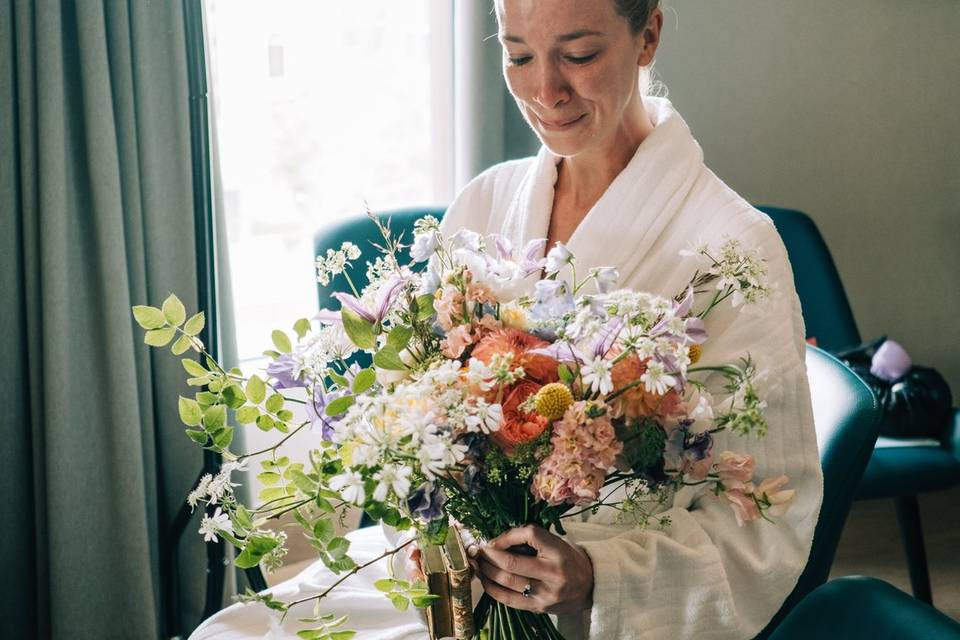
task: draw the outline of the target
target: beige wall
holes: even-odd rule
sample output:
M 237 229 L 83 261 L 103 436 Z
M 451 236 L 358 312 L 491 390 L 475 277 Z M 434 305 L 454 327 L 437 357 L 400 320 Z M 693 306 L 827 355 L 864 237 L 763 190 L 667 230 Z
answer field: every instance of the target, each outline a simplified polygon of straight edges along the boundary
M 957 0 L 904 1 L 866 0 L 784 2 L 771 0 L 667 0 L 664 36 L 656 65 L 672 99 L 704 148 L 708 166 L 749 201 L 801 209 L 814 218 L 832 251 L 864 339 L 886 334 L 902 343 L 918 362 L 939 368 L 950 380 L 956 401 L 960 403 L 960 4 Z
M 960 404 L 960 20 L 959 0 L 892 1 L 888 0 L 724 0 L 665 0 L 666 23 L 656 65 L 673 101 L 703 146 L 708 166 L 749 201 L 803 210 L 814 218 L 833 253 L 864 339 L 886 334 L 902 343 L 917 362 L 939 368 L 952 384 L 956 404 Z M 509 100 L 505 101 L 507 157 L 527 155 L 533 147 Z

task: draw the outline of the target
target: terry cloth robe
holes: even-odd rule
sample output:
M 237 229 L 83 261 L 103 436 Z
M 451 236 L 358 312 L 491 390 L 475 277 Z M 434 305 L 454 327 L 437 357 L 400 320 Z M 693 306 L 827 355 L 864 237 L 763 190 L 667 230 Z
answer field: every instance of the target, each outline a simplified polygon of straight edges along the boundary
M 672 506 L 663 512 L 673 523 L 664 530 L 616 523 L 616 511 L 605 509 L 583 521 L 565 521 L 569 541 L 581 545 L 590 557 L 594 572 L 593 608 L 581 614 L 560 616 L 557 623 L 566 640 L 751 639 L 773 616 L 794 587 L 808 557 L 822 497 L 822 479 L 805 366 L 804 328 L 786 251 L 771 221 L 744 201 L 703 165 L 702 151 L 668 100 L 648 97 L 644 101 L 656 127 L 573 233 L 567 245 L 576 257 L 578 274 L 602 265 L 618 268 L 621 286 L 671 297 L 683 289 L 696 267 L 694 259 L 681 257 L 681 250 L 706 242 L 716 245 L 731 237 L 761 252 L 767 263 L 772 295 L 752 308 L 737 310 L 724 303 L 707 317 L 708 338 L 699 365 L 735 362 L 748 353 L 765 376 L 756 386 L 767 403 L 768 435 L 763 439 L 716 434 L 714 455 L 727 449 L 756 456 L 755 480 L 786 474 L 797 493 L 789 512 L 771 522 L 759 521 L 739 527 L 729 504 L 698 487 L 688 487 L 675 494 Z M 547 235 L 559 159 L 543 147 L 536 157 L 502 163 L 484 172 L 464 188 L 445 215 L 441 228 L 447 236 L 464 227 L 480 233 L 503 233 L 516 247 Z M 325 604 L 324 611 L 351 615 L 347 627 L 361 632 L 356 637 L 383 640 L 425 638 L 425 630 L 416 612 L 396 613 L 386 599 L 370 593 L 373 581 L 386 572 L 384 565 L 375 572 L 349 579 L 350 591 L 337 591 Z M 191 638 L 294 637 L 296 615 L 291 614 L 280 630 L 276 616 L 261 606 L 233 606 L 211 619 Z M 285 599 L 317 592 L 335 579 L 319 562 L 273 591 Z M 388 544 L 379 528 L 352 533 L 355 559 L 371 558 Z

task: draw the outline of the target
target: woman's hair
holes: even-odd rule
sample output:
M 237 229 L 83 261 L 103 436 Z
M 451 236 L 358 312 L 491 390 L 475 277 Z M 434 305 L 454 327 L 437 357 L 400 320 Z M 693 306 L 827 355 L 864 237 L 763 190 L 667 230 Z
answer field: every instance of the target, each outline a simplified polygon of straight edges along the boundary
M 616 11 L 619 15 L 627 20 L 633 33 L 638 34 L 644 29 L 652 13 L 659 5 L 659 0 L 613 0 Z M 640 70 L 640 90 L 642 95 L 667 97 L 667 87 L 658 79 L 652 63 Z
M 634 33 L 638 33 L 643 30 L 646 25 L 653 10 L 657 8 L 659 4 L 659 0 L 614 0 L 616 11 L 629 22 L 631 28 Z

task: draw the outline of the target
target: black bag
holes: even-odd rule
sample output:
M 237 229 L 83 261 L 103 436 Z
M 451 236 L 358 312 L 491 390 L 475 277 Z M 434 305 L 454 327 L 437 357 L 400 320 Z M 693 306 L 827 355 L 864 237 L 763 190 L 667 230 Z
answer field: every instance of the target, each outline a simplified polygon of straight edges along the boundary
M 874 392 L 884 413 L 879 435 L 902 438 L 940 438 L 952 418 L 953 406 L 951 391 L 946 381 L 940 373 L 930 367 L 912 366 L 909 371 L 898 379 L 889 382 L 871 374 L 872 356 L 886 340 L 886 336 L 834 354 L 859 375 Z

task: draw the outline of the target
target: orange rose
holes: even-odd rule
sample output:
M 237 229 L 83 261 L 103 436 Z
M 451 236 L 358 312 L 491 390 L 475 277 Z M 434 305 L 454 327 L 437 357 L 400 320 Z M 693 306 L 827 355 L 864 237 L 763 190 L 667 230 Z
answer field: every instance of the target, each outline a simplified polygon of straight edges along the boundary
M 614 409 L 617 414 L 629 417 L 658 417 L 662 418 L 676 413 L 682 401 L 680 394 L 674 388 L 662 396 L 657 394 L 648 392 L 642 383 L 632 387 L 614 400 Z M 611 373 L 614 389 L 617 391 L 639 380 L 646 370 L 645 363 L 635 354 L 631 354 L 613 366 Z
M 523 368 L 526 377 L 541 384 L 558 381 L 557 361 L 549 356 L 529 353 L 530 350 L 549 346 L 548 342 L 526 332 L 512 328 L 493 330 L 481 339 L 476 345 L 471 355 L 488 364 L 495 355 L 513 354 L 513 364 Z
M 505 390 L 504 398 L 502 402 L 503 418 L 500 429 L 492 434 L 494 441 L 505 451 L 510 452 L 516 446 L 535 439 L 545 431 L 548 425 L 548 420 L 535 412 L 523 412 L 519 408 L 529 397 L 537 393 L 542 385 L 529 380 L 521 380 Z

